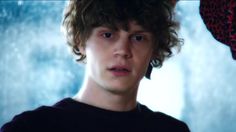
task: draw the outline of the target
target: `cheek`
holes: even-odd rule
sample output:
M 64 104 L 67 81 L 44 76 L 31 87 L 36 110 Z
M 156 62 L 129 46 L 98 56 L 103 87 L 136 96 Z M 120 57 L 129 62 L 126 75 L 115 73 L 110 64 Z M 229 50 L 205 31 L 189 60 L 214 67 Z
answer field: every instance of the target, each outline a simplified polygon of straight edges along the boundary
M 152 57 L 152 53 L 153 51 L 154 50 L 150 49 L 145 51 L 139 52 L 143 54 L 140 55 L 140 60 L 142 60 L 144 64 L 149 63 Z
M 103 47 L 100 47 L 92 45 L 93 46 L 88 47 L 86 51 L 87 55 L 87 61 L 89 61 L 88 63 L 92 64 L 94 68 L 98 68 L 102 65 L 100 64 L 104 64 L 107 60 L 106 58 L 108 57 L 107 52 L 104 47 L 104 49 L 101 48 Z
M 148 51 L 143 59 L 143 64 L 142 65 L 146 68 L 147 68 L 152 58 L 152 50 L 151 50 L 149 51 Z
M 137 65 L 135 66 L 138 66 L 139 70 L 144 70 L 145 71 L 148 66 L 151 59 L 151 55 L 153 54 L 150 53 L 145 53 L 147 54 L 142 54 L 138 55 L 136 59 L 135 58 L 136 62 Z

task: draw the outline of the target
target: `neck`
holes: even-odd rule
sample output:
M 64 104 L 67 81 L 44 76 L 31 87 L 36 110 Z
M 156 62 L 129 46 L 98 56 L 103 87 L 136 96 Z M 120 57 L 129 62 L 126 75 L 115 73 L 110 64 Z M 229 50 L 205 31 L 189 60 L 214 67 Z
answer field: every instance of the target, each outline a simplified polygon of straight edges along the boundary
M 103 88 L 97 84 L 93 82 L 90 81 L 92 80 L 89 80 L 85 81 L 77 95 L 74 98 L 75 100 L 97 107 L 104 109 L 115 111 L 127 111 L 131 110 L 135 108 L 137 104 L 136 100 L 137 94 L 137 88 L 134 89 L 129 92 L 125 92 L 121 93 L 110 91 L 105 88 Z

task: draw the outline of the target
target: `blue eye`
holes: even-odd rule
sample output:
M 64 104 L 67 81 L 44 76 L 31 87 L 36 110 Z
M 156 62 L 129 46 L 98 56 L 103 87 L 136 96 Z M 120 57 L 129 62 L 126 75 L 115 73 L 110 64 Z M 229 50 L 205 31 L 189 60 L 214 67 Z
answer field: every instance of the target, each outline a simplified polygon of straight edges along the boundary
M 103 37 L 106 38 L 111 38 L 112 37 L 112 33 L 108 32 L 104 33 L 103 32 Z

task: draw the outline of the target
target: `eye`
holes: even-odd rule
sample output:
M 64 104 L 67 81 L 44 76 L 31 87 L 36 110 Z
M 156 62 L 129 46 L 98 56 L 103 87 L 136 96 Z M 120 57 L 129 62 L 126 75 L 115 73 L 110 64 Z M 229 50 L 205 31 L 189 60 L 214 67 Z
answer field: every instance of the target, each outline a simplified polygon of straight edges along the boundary
M 140 41 L 144 40 L 143 39 L 143 36 L 139 35 L 136 35 L 135 38 L 135 40 Z
M 132 38 L 133 41 L 139 42 L 144 41 L 144 36 L 142 35 L 133 35 Z
M 112 37 L 112 33 L 110 32 L 106 32 L 101 35 L 105 38 L 111 38 Z

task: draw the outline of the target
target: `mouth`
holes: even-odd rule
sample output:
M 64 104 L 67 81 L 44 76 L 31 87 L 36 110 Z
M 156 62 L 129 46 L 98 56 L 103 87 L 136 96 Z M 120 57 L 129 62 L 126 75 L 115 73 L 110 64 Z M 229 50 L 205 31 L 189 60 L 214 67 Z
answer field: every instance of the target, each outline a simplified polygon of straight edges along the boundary
M 118 76 L 124 76 L 128 75 L 131 71 L 130 68 L 129 68 L 126 66 L 114 66 L 110 68 L 107 69 L 113 73 L 113 75 Z
M 114 67 L 109 69 L 110 71 L 123 72 L 130 72 L 130 70 L 126 68 L 120 68 Z

